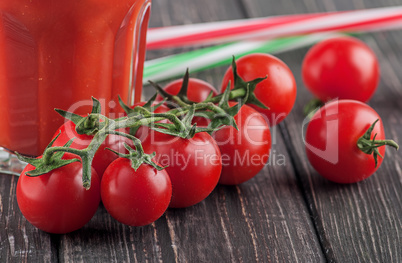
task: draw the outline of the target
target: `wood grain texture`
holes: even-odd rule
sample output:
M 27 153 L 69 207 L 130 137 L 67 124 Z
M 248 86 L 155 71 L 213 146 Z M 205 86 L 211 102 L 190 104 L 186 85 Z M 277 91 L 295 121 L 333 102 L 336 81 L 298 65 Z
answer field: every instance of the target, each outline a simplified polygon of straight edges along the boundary
M 116 262 L 127 262 L 131 260 L 139 262 L 323 262 L 324 258 L 305 204 L 292 169 L 289 165 L 279 166 L 272 164 L 266 166 L 264 170 L 254 179 L 240 186 L 234 187 L 220 186 L 204 201 L 192 207 L 184 209 L 169 209 L 166 214 L 152 225 L 138 228 L 124 226 L 116 221 L 101 207 L 89 224 L 82 229 L 73 233 L 61 236 L 59 256 L 61 262 L 87 262 L 91 261 Z M 285 150 L 284 142 L 279 138 L 275 150 L 277 154 Z
M 369 179 L 359 183 L 350 185 L 340 185 L 329 182 L 322 178 L 311 168 L 305 156 L 302 134 L 304 117 L 301 110 L 311 97 L 304 87 L 300 76 L 302 59 L 307 49 L 303 49 L 278 56 L 290 66 L 295 75 L 298 86 L 298 99 L 292 112 L 281 127 L 281 131 L 285 139 L 292 155 L 293 165 L 302 187 L 319 237 L 328 262 L 402 262 L 402 256 L 402 216 L 401 195 L 402 191 L 400 162 L 401 154 L 391 149 L 387 149 L 385 161 L 376 174 Z M 382 117 L 387 137 L 392 138 L 398 142 L 402 140 L 401 117 L 400 119 L 402 90 L 401 79 L 401 62 L 400 41 L 402 37 L 401 31 L 362 35 L 361 38 L 372 48 L 379 58 L 382 75 L 380 84 L 374 98 L 369 103 Z M 277 14 L 276 9 L 282 12 L 293 13 L 297 8 L 297 12 L 308 12 L 312 10 L 319 12 L 400 5 L 401 1 L 324 1 L 324 6 L 322 1 L 304 1 L 304 10 L 291 5 L 285 10 L 286 2 L 265 1 L 245 1 L 249 13 L 255 16 L 264 16 Z M 276 6 L 274 11 L 271 6 Z
M 296 149 L 293 153 L 294 167 L 303 187 L 325 252 L 329 261 L 346 262 L 352 258 L 359 262 L 399 262 L 401 258 L 401 234 L 402 224 L 401 220 L 402 210 L 400 198 L 402 192 L 400 162 L 400 154 L 388 149 L 386 153 L 387 156 L 382 166 L 374 176 L 360 183 L 351 185 L 340 185 L 331 183 L 321 178 L 309 165 L 305 156 L 301 134 L 303 119 L 301 111 L 304 103 L 298 103 L 294 111 L 285 122 L 281 130 L 291 144 L 291 148 Z M 400 120 L 394 115 L 399 115 L 400 108 L 390 101 L 390 105 L 383 107 L 374 102 L 382 97 L 387 92 L 379 90 L 371 103 L 372 107 L 378 111 L 384 122 L 387 136 L 399 141 L 402 136 L 400 126 Z
M 1 174 L 0 177 L 0 262 L 27 262 L 33 260 L 39 260 L 42 262 L 53 262 L 57 259 L 56 248 L 52 242 L 52 236 L 45 233 L 32 226 L 21 214 L 18 207 L 15 192 L 18 177 L 10 175 Z

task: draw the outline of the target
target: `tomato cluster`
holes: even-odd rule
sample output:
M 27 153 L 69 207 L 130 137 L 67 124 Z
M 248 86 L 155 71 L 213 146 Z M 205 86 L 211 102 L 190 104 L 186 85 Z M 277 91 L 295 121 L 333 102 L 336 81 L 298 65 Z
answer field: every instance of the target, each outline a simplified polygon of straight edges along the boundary
M 336 99 L 351 99 L 366 102 L 372 97 L 377 88 L 379 79 L 379 66 L 377 57 L 371 49 L 363 42 L 357 38 L 349 37 L 333 37 L 320 42 L 313 46 L 307 53 L 303 61 L 302 68 L 302 78 L 307 88 L 319 99 L 324 102 Z
M 192 206 L 206 199 L 218 184 L 235 185 L 243 183 L 255 177 L 267 163 L 272 145 L 270 128 L 284 120 L 293 107 L 296 97 L 296 84 L 292 73 L 285 63 L 272 55 L 262 54 L 250 54 L 239 59 L 228 68 L 222 80 L 220 94 L 210 83 L 186 75 L 181 79 L 169 83 L 163 88 L 153 83 L 160 94 L 147 102 L 140 102 L 131 107 L 122 104 L 127 116 L 113 120 L 101 115 L 96 103 L 88 116 L 71 115 L 70 120 L 60 127 L 43 156 L 36 159 L 24 158 L 30 163 L 21 174 L 17 187 L 17 199 L 21 211 L 28 221 L 42 230 L 53 233 L 66 233 L 79 229 L 91 219 L 101 201 L 111 216 L 120 222 L 132 226 L 143 226 L 153 222 L 163 215 L 168 208 L 182 208 Z M 383 125 L 377 113 L 365 103 L 373 94 L 378 82 L 378 63 L 373 52 L 362 42 L 353 38 L 333 38 L 317 44 L 308 52 L 302 65 L 302 75 L 306 85 L 325 105 L 309 116 L 305 137 L 307 157 L 311 164 L 323 177 L 338 183 L 353 183 L 369 177 L 381 164 L 386 144 L 397 148 L 396 142 L 385 140 Z M 363 59 L 366 63 L 356 63 Z
M 234 185 L 244 183 L 258 174 L 268 161 L 271 147 L 270 116 L 279 115 L 281 120 L 288 114 L 293 105 L 296 94 L 296 86 L 292 73 L 282 61 L 270 55 L 255 54 L 250 56 L 250 60 L 241 60 L 229 67 L 222 82 L 223 87 L 232 82 L 232 88 L 219 94 L 212 85 L 199 79 L 186 77 L 167 84 L 158 96 L 147 102 L 141 102 L 130 107 L 122 105 L 126 112 L 125 123 L 107 133 L 101 131 L 103 127 L 120 121 L 109 119 L 99 114 L 95 105 L 89 116 L 62 115 L 69 119 L 56 132 L 49 147 L 39 159 L 32 160 L 22 173 L 17 185 L 17 199 L 21 211 L 29 222 L 46 232 L 55 233 L 66 233 L 79 229 L 91 219 L 101 201 L 110 215 L 121 223 L 133 226 L 147 225 L 158 219 L 169 208 L 182 208 L 192 206 L 206 199 L 218 184 Z M 248 65 L 254 65 L 256 60 L 260 60 L 260 66 L 265 65 L 258 74 L 247 71 Z M 279 107 L 273 103 L 280 98 L 287 103 L 286 107 Z M 48 170 L 49 165 L 68 160 L 71 160 Z M 91 178 L 84 174 L 89 161 Z M 271 80 L 253 80 L 268 75 L 272 75 Z M 254 81 L 255 92 L 249 90 L 249 83 Z M 267 115 L 266 103 L 272 104 Z M 289 84 L 283 88 L 280 81 L 285 81 Z M 256 100 L 261 107 L 252 106 Z M 243 98 L 250 97 L 254 100 L 247 101 Z M 177 130 L 177 124 L 185 131 Z M 274 74 L 282 74 L 277 79 Z M 167 97 L 168 101 L 162 101 L 163 97 Z M 73 162 L 74 157 L 81 162 Z M 53 157 L 59 150 L 58 157 Z
M 318 43 L 309 50 L 304 59 L 302 66 L 302 75 L 305 85 L 321 102 L 322 107 L 310 114 L 305 136 L 305 147 L 308 160 L 318 173 L 328 180 L 338 183 L 354 183 L 365 179 L 372 175 L 381 165 L 385 152 L 385 144 L 397 149 L 398 145 L 393 140 L 386 140 L 382 121 L 377 112 L 365 103 L 372 97 L 377 88 L 379 77 L 379 68 L 378 61 L 373 51 L 364 42 L 352 37 L 333 37 Z

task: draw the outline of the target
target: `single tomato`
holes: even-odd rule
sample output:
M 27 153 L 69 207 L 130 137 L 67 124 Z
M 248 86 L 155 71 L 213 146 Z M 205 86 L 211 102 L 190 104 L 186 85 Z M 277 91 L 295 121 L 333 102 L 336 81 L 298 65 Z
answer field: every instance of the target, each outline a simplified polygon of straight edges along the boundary
M 96 211 L 100 202 L 100 180 L 95 170 L 92 167 L 91 186 L 87 191 L 82 184 L 82 166 L 80 162 L 74 162 L 56 169 L 48 173 L 35 177 L 26 176 L 26 172 L 35 169 L 32 165 L 28 164 L 22 172 L 18 180 L 16 192 L 18 205 L 25 218 L 34 226 L 46 232 L 60 234 L 68 233 L 81 228 L 92 218 Z M 76 156 L 66 153 L 63 158 L 75 158 Z
M 383 125 L 380 117 L 376 111 L 366 104 L 355 100 L 341 100 L 331 102 L 326 104 L 315 113 L 308 124 L 305 137 L 307 159 L 320 175 L 331 181 L 339 183 L 352 183 L 364 180 L 373 174 L 380 166 L 383 160 L 380 156 L 377 158 L 377 166 L 373 154 L 368 154 L 362 151 L 358 145 L 359 140 L 366 132 L 373 123 L 378 120 L 371 134 L 368 139 L 370 141 L 375 137 L 376 140 L 384 140 L 385 137 Z M 378 154 L 384 157 L 385 153 L 385 145 L 378 147 Z
M 150 153 L 156 152 L 155 162 L 167 167 L 165 168 L 168 173 L 172 183 L 172 199 L 169 207 L 181 208 L 192 206 L 202 201 L 213 191 L 217 184 L 220 176 L 222 167 L 220 151 L 215 141 L 209 134 L 204 132 L 196 133 L 194 137 L 190 139 L 186 139 L 169 135 L 154 131 L 145 138 L 142 144 L 145 152 Z
M 200 79 L 194 78 L 189 78 L 188 84 L 187 97 L 190 101 L 198 103 L 204 101 L 209 95 L 212 91 L 213 96 L 216 96 L 218 93 L 216 89 L 212 85 L 207 82 Z M 183 79 L 177 79 L 167 84 L 164 88 L 166 92 L 172 95 L 177 95 L 181 88 L 183 83 Z M 161 100 L 164 98 L 159 94 L 155 100 Z
M 254 91 L 255 95 L 268 109 L 263 109 L 252 104 L 248 105 L 260 112 L 264 116 L 271 127 L 279 123 L 285 119 L 292 109 L 296 98 L 297 89 L 294 77 L 288 66 L 278 58 L 268 54 L 254 53 L 237 59 L 236 63 L 238 76 L 247 82 L 259 78 L 267 77 L 266 79 L 257 84 Z M 234 80 L 232 67 L 229 67 L 226 72 L 223 78 L 221 88 L 223 92 L 228 86 L 230 81 L 230 88 L 233 89 L 234 85 Z
M 377 57 L 370 47 L 363 42 L 356 38 L 346 37 L 336 37 L 327 39 L 316 44 L 307 52 L 302 64 L 302 77 L 305 85 L 320 101 L 325 102 L 334 99 L 351 99 L 366 102 L 371 98 L 376 90 L 379 79 L 379 66 Z
M 207 82 L 200 79 L 194 78 L 189 78 L 188 84 L 187 97 L 191 102 L 199 103 L 207 99 L 211 92 L 213 96 L 216 96 L 218 93 L 216 89 L 212 85 Z M 183 79 L 177 79 L 167 84 L 164 88 L 166 92 L 172 95 L 177 95 L 181 88 L 183 83 Z M 198 126 L 204 127 L 208 126 L 210 120 L 201 116 L 195 116 L 192 123 Z M 161 95 L 157 95 L 157 100 L 161 100 L 163 99 Z M 171 103 L 173 102 L 168 102 Z
M 101 179 L 105 170 L 109 164 L 113 161 L 119 157 L 111 151 L 105 148 L 109 148 L 115 151 L 125 153 L 127 152 L 124 146 L 124 142 L 131 146 L 134 146 L 131 140 L 125 137 L 117 135 L 110 134 L 102 144 L 97 151 L 92 162 L 92 165 L 97 172 Z M 78 134 L 75 129 L 75 124 L 71 121 L 66 121 L 56 132 L 53 138 L 58 135 L 57 139 L 54 141 L 53 146 L 62 146 L 66 144 L 70 139 L 75 138 L 72 143 L 70 147 L 77 149 L 85 149 L 91 142 L 93 138 L 93 135 Z
M 160 171 L 147 164 L 143 164 L 135 171 L 131 166 L 131 160 L 124 158 L 118 158 L 109 165 L 105 172 L 101 182 L 101 191 L 102 201 L 106 209 L 110 215 L 121 223 L 132 226 L 140 226 L 147 225 L 157 220 L 167 209 L 171 199 L 172 193 L 172 187 L 170 179 L 165 169 Z
M 231 126 L 226 126 L 216 131 L 212 135 L 219 147 L 222 157 L 222 171 L 219 183 L 227 185 L 236 185 L 247 181 L 255 176 L 264 166 L 268 161 L 271 148 L 271 137 L 270 128 L 261 114 L 247 105 L 243 105 L 239 111 L 234 117 L 238 130 Z M 237 103 L 230 102 L 231 107 Z

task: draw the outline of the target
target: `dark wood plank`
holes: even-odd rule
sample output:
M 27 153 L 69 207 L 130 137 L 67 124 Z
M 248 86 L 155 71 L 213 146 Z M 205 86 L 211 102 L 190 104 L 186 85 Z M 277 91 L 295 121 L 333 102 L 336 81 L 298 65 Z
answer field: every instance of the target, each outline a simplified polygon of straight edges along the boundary
M 121 262 L 130 260 L 156 262 L 295 262 L 323 262 L 324 257 L 295 175 L 282 136 L 275 129 L 275 138 L 272 163 L 266 167 L 255 179 L 237 187 L 219 186 L 206 200 L 192 207 L 184 209 L 169 209 L 165 215 L 152 225 L 138 228 L 124 226 L 113 220 L 101 206 L 93 220 L 85 227 L 77 232 L 62 236 L 60 244 L 60 258 L 62 262 L 113 261 Z M 237 5 L 237 1 L 228 2 L 212 1 L 174 1 L 154 1 L 150 26 L 158 26 L 223 20 L 241 18 L 244 10 L 242 6 Z M 218 86 L 225 68 L 219 68 L 192 75 L 210 82 Z M 148 58 L 184 51 L 180 49 L 149 52 Z M 154 91 L 145 86 L 145 94 L 148 98 Z
M 15 192 L 18 177 L 5 174 L 0 174 L 0 262 L 53 262 L 57 261 L 56 247 L 52 245 L 53 237 L 39 230 L 26 221 L 20 212 L 18 208 Z
M 192 207 L 184 209 L 169 209 L 166 214 L 152 225 L 138 228 L 125 226 L 115 221 L 102 206 L 90 223 L 82 229 L 73 233 L 61 236 L 60 256 L 61 262 L 77 262 L 100 261 L 120 262 L 134 259 L 140 262 L 195 262 L 294 262 L 299 260 L 303 262 L 317 262 L 324 261 L 323 255 L 297 183 L 293 170 L 287 162 L 290 158 L 284 151 L 285 147 L 283 141 L 279 138 L 275 147 L 275 162 L 271 161 L 257 177 L 246 183 L 237 187 L 219 186 L 206 200 Z
M 295 74 L 298 85 L 298 98 L 294 109 L 292 113 L 281 127 L 282 133 L 291 150 L 293 163 L 302 186 L 322 245 L 328 261 L 341 262 L 401 262 L 402 258 L 401 236 L 402 226 L 402 213 L 401 198 L 402 188 L 400 163 L 402 155 L 388 148 L 386 159 L 377 173 L 367 180 L 360 183 L 349 185 L 340 185 L 329 182 L 322 178 L 311 168 L 305 156 L 304 145 L 302 139 L 302 126 L 304 118 L 301 110 L 311 97 L 304 87 L 300 77 L 302 59 L 307 49 L 296 51 L 279 55 L 291 68 Z M 402 138 L 401 120 L 400 116 L 401 108 L 401 63 L 400 40 L 402 36 L 402 32 L 384 32 L 360 36 L 372 48 L 379 58 L 382 74 L 381 81 L 375 96 L 369 103 L 383 118 L 387 136 L 391 137 L 400 143 Z M 285 13 L 319 11 L 329 11 L 401 5 L 402 1 L 324 1 L 304 1 L 305 7 L 288 5 L 285 1 L 278 2 L 263 0 L 259 1 L 245 1 L 248 12 L 256 16 L 263 16 L 277 14 L 276 10 Z
M 301 136 L 301 125 L 304 117 L 301 113 L 291 115 L 285 123 L 282 131 L 289 139 L 291 147 L 295 149 L 294 164 L 304 189 L 321 239 L 329 260 L 344 262 L 351 258 L 359 259 L 363 262 L 398 262 L 401 258 L 401 247 L 395 244 L 400 244 L 402 224 L 401 220 L 402 210 L 400 199 L 400 193 L 402 192 L 400 163 L 400 154 L 388 149 L 386 158 L 381 168 L 370 178 L 360 183 L 349 185 L 339 185 L 331 183 L 321 178 L 309 165 L 304 153 L 304 148 Z M 379 112 L 383 119 L 387 135 L 400 142 L 402 137 L 401 122 L 399 115 L 400 109 L 395 98 L 387 95 L 385 91 L 379 90 L 370 105 Z M 295 108 L 300 112 L 304 103 L 300 102 Z M 388 97 L 387 102 L 383 101 L 383 96 Z
M 127 262 L 131 260 L 138 262 L 159 262 L 162 258 L 168 262 L 173 262 L 174 257 L 172 248 L 164 245 L 171 243 L 166 221 L 163 217 L 156 223 L 143 227 L 129 227 L 119 223 L 111 217 L 101 205 L 95 216 L 84 228 L 69 234 L 61 236 L 60 241 L 59 257 L 61 262 Z

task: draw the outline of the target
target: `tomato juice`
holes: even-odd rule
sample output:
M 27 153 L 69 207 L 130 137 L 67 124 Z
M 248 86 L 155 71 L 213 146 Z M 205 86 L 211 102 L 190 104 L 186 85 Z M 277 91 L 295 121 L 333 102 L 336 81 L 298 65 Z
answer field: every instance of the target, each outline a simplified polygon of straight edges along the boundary
M 101 0 L 97 1 L 83 0 L 0 0 L 0 146 L 27 155 L 40 155 L 57 129 L 65 121 L 53 109 L 57 108 L 72 111 L 77 114 L 85 114 L 91 111 L 91 95 L 103 102 L 104 114 L 116 113 L 117 96 L 120 95 L 125 103 L 132 104 L 140 99 L 142 86 L 142 74 L 145 51 L 146 30 L 148 24 L 151 0 Z M 133 98 L 133 88 L 136 92 Z

